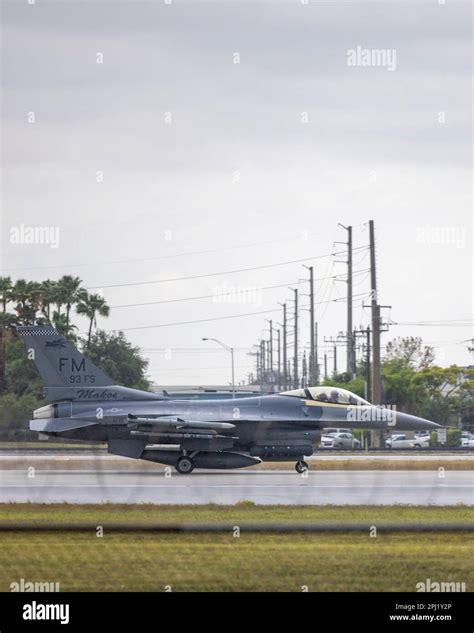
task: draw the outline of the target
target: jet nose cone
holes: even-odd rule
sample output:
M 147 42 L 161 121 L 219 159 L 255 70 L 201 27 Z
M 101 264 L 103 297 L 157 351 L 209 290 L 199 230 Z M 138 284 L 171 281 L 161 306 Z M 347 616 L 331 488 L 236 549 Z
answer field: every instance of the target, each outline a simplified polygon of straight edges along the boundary
M 396 417 L 396 421 L 395 428 L 403 430 L 435 430 L 443 427 L 439 424 L 416 416 L 405 413 L 399 412 L 397 410 Z

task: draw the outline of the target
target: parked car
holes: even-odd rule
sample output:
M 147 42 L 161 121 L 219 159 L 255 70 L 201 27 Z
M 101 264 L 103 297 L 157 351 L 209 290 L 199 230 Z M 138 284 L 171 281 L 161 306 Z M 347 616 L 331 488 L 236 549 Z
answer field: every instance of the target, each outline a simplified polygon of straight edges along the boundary
M 354 437 L 351 433 L 347 432 L 340 432 L 336 433 L 332 433 L 323 435 L 321 439 L 321 448 L 330 448 L 334 449 L 341 448 L 360 449 L 361 445 L 360 441 Z
M 406 448 L 428 448 L 430 438 L 428 437 L 424 440 L 417 438 L 408 438 L 404 433 L 399 435 L 393 436 L 388 438 L 385 443 L 388 448 L 392 448 L 394 450 Z
M 461 438 L 461 446 L 465 448 L 474 448 L 474 434 L 468 434 L 464 435 L 464 432 Z
M 431 434 L 431 432 L 429 431 L 419 431 L 414 434 L 414 437 L 417 439 L 430 438 Z
M 429 434 L 427 435 L 418 436 L 416 434 L 413 440 L 413 448 L 418 449 L 429 448 L 431 436 Z
M 324 429 L 323 430 L 323 435 L 333 435 L 337 433 L 347 433 L 352 434 L 351 430 L 346 428 L 326 428 Z
M 406 439 L 406 435 L 402 433 L 393 433 L 387 438 L 393 440 L 400 438 Z

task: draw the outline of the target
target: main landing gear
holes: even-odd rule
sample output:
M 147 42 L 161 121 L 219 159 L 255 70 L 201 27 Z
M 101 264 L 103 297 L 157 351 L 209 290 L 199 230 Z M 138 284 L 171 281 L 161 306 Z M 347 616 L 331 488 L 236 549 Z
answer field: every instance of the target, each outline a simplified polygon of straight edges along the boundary
M 183 474 L 190 474 L 194 469 L 194 463 L 191 457 L 185 456 L 181 456 L 177 461 L 175 467 L 178 473 Z
M 308 463 L 302 460 L 296 462 L 295 467 L 296 472 L 300 474 L 309 471 L 309 467 Z

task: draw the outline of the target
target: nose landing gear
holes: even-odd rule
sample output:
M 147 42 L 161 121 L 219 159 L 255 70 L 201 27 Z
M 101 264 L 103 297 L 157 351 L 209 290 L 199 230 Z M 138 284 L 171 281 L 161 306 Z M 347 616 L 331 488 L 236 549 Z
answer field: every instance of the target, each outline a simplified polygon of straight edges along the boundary
M 296 472 L 300 474 L 309 471 L 309 467 L 308 463 L 302 460 L 296 462 L 295 467 Z

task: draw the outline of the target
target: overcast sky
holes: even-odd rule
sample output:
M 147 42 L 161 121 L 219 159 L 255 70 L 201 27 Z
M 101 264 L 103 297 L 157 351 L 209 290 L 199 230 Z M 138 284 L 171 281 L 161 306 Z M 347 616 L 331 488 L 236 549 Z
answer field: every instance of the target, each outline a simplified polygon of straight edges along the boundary
M 2 274 L 38 280 L 69 274 L 80 275 L 86 287 L 102 290 L 111 307 L 208 295 L 205 299 L 129 307 L 113 307 L 110 318 L 98 320 L 103 329 L 123 329 L 150 359 L 150 375 L 157 384 L 206 384 L 230 381 L 229 355 L 201 337 L 215 337 L 236 348 L 237 379 L 244 380 L 255 361 L 247 352 L 266 332 L 266 317 L 281 322 L 280 302 L 292 299 L 289 289 L 308 274 L 300 263 L 196 279 L 116 287 L 109 286 L 217 273 L 307 258 L 317 279 L 345 273 L 344 256 L 319 257 L 343 248 L 346 232 L 336 224 L 354 225 L 354 247 L 368 245 L 367 220 L 375 220 L 379 295 L 385 317 L 399 323 L 383 335 L 383 343 L 396 336 L 414 335 L 435 346 L 440 365 L 472 363 L 465 341 L 473 335 L 466 325 L 409 326 L 402 323 L 472 319 L 472 189 L 471 4 L 458 2 L 240 2 L 51 2 L 40 0 L 31 5 L 25 2 L 3 2 L 3 119 Z M 320 343 L 345 328 L 345 302 L 327 302 L 345 296 L 346 283 L 329 279 L 316 282 Z M 354 252 L 354 325 L 368 325 L 369 312 L 361 307 L 369 290 L 367 249 Z M 51 227 L 60 244 L 12 244 L 12 235 L 22 227 Z M 130 329 L 273 310 L 267 314 L 146 329 Z M 309 312 L 301 311 L 302 343 L 309 343 Z M 223 295 L 234 287 L 258 288 L 248 296 Z M 344 351 L 339 349 L 339 369 L 344 369 Z M 87 322 L 76 318 L 82 332 Z

